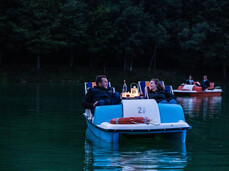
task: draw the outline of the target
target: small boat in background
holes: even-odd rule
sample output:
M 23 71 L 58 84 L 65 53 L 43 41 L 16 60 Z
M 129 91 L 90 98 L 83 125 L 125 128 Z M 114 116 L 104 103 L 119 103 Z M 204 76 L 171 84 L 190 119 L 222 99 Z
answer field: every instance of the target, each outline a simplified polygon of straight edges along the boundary
M 176 89 L 178 90 L 173 90 L 174 94 L 174 95 L 179 96 L 184 96 L 197 97 L 195 96 L 202 97 L 206 97 L 217 96 L 221 96 L 222 91 L 221 87 L 217 86 L 218 87 L 214 87 L 214 83 L 212 82 L 211 81 L 210 85 L 211 86 L 206 89 L 207 90 L 202 91 L 202 87 L 194 85 L 181 85 Z

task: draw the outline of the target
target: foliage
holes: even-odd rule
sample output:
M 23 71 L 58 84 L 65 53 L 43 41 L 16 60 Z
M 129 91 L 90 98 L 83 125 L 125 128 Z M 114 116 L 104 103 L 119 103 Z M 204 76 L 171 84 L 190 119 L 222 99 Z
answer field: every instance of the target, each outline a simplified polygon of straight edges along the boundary
M 98 68 L 112 65 L 123 66 L 123 68 L 131 71 L 134 66 L 141 66 L 148 67 L 157 49 L 157 65 L 164 67 L 172 66 L 168 61 L 176 61 L 176 66 L 187 70 L 189 65 L 193 69 L 201 68 L 205 69 L 209 67 L 218 68 L 223 67 L 225 71 L 229 66 L 229 51 L 228 53 L 229 39 L 228 29 L 229 21 L 228 14 L 229 2 L 226 0 L 213 0 L 209 1 L 193 0 L 188 1 L 176 0 L 146 0 L 142 1 L 134 0 L 122 0 L 118 1 L 112 0 L 65 0 L 11 0 L 0 3 L 0 43 L 1 47 L 0 52 L 0 64 L 2 58 L 4 63 L 14 63 L 19 57 L 22 64 L 24 60 L 22 56 L 17 56 L 18 52 L 22 52 L 26 56 L 32 56 L 40 54 L 48 58 L 54 64 L 57 62 L 49 57 L 55 54 L 55 58 L 64 62 L 67 61 L 64 51 L 69 53 L 72 60 L 74 56 L 80 57 L 77 65 L 88 65 L 88 63 Z M 11 60 L 7 59 L 11 56 Z

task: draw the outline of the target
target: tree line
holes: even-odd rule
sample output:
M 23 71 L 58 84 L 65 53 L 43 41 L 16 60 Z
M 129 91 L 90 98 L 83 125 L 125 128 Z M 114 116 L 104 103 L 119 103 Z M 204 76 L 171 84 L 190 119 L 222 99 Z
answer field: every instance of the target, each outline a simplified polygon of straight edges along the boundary
M 42 61 L 48 60 L 50 63 L 55 64 L 57 60 L 66 62 L 70 67 L 81 65 L 87 65 L 91 67 L 104 67 L 113 65 L 121 67 L 125 70 L 132 71 L 134 66 L 141 66 L 148 67 L 148 70 L 156 69 L 156 65 L 167 67 L 174 67 L 198 69 L 200 67 L 220 68 L 225 75 L 229 64 L 229 47 L 228 22 L 229 1 L 225 0 L 208 0 L 206 1 L 198 0 L 129 0 L 22 0 L 9 0 L 0 2 L 0 64 L 3 64 L 18 61 L 25 64 L 27 59 L 35 59 L 37 70 L 42 65 Z M 24 56 L 30 57 L 25 60 Z

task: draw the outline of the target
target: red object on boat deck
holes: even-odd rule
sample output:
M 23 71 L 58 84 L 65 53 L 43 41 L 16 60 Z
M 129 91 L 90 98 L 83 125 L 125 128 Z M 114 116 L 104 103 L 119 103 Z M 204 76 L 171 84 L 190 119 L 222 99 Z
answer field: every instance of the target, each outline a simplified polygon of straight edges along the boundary
M 194 86 L 193 89 L 193 91 L 202 92 L 202 87 L 198 86 Z
M 182 85 L 178 87 L 177 90 L 179 90 L 183 89 L 184 85 Z
M 214 89 L 214 82 L 210 82 L 210 87 L 208 87 L 208 90 L 210 90 Z
M 151 120 L 147 117 L 124 117 L 122 118 L 114 118 L 110 120 L 110 123 L 113 124 L 134 124 L 141 123 L 145 124 L 143 123 L 148 124 L 150 121 Z

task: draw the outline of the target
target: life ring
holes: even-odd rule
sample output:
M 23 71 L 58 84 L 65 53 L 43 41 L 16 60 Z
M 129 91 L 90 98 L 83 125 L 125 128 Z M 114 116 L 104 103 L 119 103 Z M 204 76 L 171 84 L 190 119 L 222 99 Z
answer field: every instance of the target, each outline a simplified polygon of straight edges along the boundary
M 110 123 L 113 124 L 134 124 L 141 123 L 145 124 L 143 123 L 148 124 L 150 121 L 151 120 L 147 117 L 124 117 L 122 118 L 114 118 L 110 120 Z

